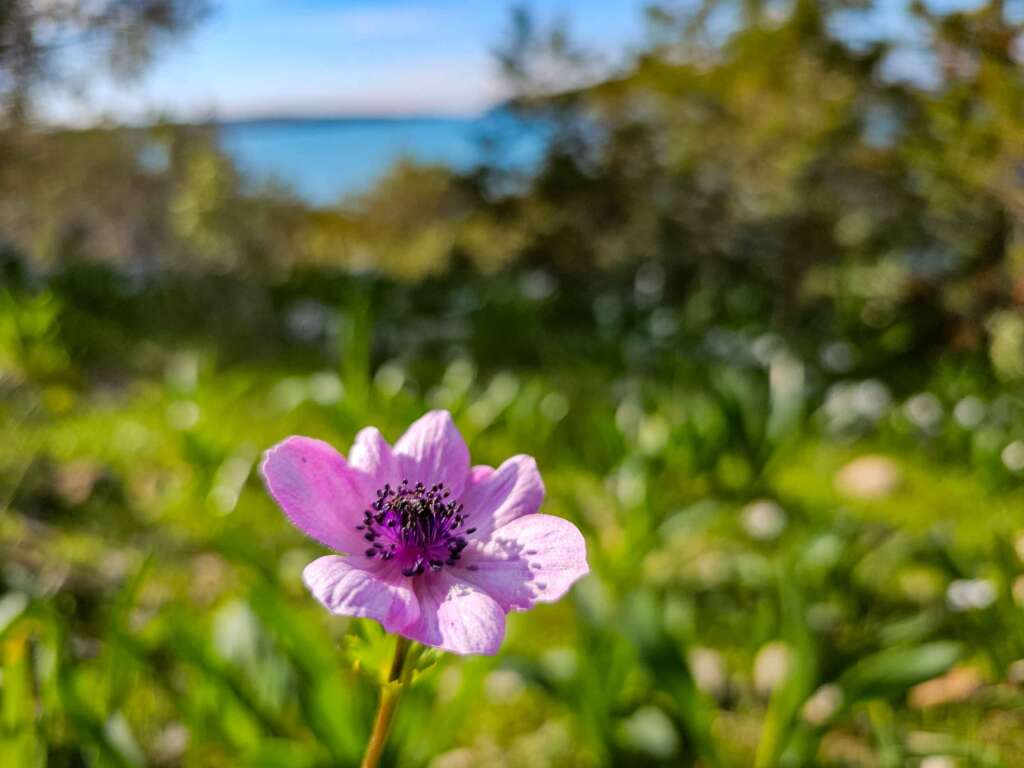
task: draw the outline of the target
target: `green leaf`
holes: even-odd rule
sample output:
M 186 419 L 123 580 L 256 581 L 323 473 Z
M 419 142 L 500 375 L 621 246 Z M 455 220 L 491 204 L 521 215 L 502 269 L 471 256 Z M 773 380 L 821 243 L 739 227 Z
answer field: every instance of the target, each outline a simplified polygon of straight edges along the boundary
M 888 649 L 862 659 L 844 674 L 841 681 L 844 689 L 848 692 L 850 701 L 899 696 L 912 686 L 943 674 L 949 670 L 962 656 L 961 644 L 950 641 L 937 641 L 909 648 Z

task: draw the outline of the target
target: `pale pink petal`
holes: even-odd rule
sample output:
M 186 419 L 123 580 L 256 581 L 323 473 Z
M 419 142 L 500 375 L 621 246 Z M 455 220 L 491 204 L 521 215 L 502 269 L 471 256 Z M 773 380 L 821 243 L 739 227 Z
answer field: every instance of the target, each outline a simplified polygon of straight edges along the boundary
M 377 564 L 364 558 L 351 558 L 332 555 L 319 558 L 308 565 L 303 572 L 303 580 L 310 592 L 329 610 L 335 614 L 376 619 L 389 632 L 397 632 L 419 618 L 419 606 L 408 579 L 380 570 L 372 572 L 355 566 L 361 561 Z
M 442 482 L 454 496 L 459 497 L 470 471 L 469 452 L 465 442 L 447 411 L 431 411 L 413 423 L 395 445 L 395 452 L 398 456 L 404 477 L 413 484 L 421 482 L 428 486 Z
M 487 465 L 477 465 L 472 467 L 469 478 L 467 481 L 467 485 L 471 483 L 479 483 L 491 476 L 495 472 L 494 468 Z
M 323 441 L 298 436 L 290 437 L 266 452 L 261 469 L 268 491 L 295 526 L 324 545 L 341 552 L 360 552 L 365 545 L 355 527 L 361 522 L 366 503 L 361 474 L 351 468 L 335 449 Z
M 349 465 L 359 470 L 366 476 L 365 489 L 367 493 L 367 499 L 374 499 L 373 494 L 386 484 L 397 485 L 402 479 L 402 472 L 399 462 L 392 449 L 379 431 L 373 427 L 366 427 L 358 433 L 348 455 Z
M 479 544 L 473 543 L 464 551 L 458 572 L 459 577 L 479 587 L 497 601 L 504 610 L 526 610 L 539 602 L 553 602 L 564 596 L 574 582 L 589 572 L 584 538 L 576 526 L 563 518 L 542 514 L 530 514 L 516 519 L 495 531 L 489 542 Z
M 505 631 L 505 613 L 497 602 L 474 586 L 446 572 L 442 571 L 414 578 L 414 588 L 419 601 L 420 614 L 419 619 L 400 630 L 400 634 L 416 641 L 461 655 L 472 654 L 494 655 L 500 647 Z
M 467 518 L 466 527 L 476 528 L 475 539 L 485 540 L 498 528 L 524 515 L 535 513 L 543 502 L 545 490 L 534 459 L 530 456 L 518 455 L 507 460 L 489 474 L 474 472 L 459 499 L 463 504 Z

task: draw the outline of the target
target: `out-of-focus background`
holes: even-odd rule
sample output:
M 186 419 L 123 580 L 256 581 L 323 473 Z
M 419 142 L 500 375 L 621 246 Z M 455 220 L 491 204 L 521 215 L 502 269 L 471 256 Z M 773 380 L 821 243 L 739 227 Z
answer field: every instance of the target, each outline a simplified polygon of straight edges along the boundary
M 593 573 L 561 603 L 513 617 L 499 658 L 446 659 L 425 673 L 401 705 L 388 766 L 864 766 L 1024 766 L 1024 6 L 1016 0 L 601 0 L 561 0 L 524 6 L 420 0 L 0 0 L 0 764 L 7 766 L 349 766 L 357 764 L 375 705 L 374 677 L 391 648 L 373 622 L 329 617 L 298 582 L 302 566 L 320 553 L 268 501 L 254 467 L 262 450 L 292 432 L 324 438 L 345 450 L 359 426 L 378 424 L 391 440 L 427 408 L 450 408 L 480 463 L 522 452 L 536 454 L 548 488 L 547 511 L 574 520 L 586 534 Z

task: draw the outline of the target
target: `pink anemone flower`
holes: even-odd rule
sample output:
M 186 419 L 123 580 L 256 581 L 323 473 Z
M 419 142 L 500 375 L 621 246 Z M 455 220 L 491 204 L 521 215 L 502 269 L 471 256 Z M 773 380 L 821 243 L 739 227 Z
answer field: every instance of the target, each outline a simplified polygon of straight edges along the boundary
M 447 411 L 431 411 L 412 424 L 392 448 L 373 426 L 359 431 L 347 459 L 325 442 L 301 436 L 291 436 L 266 452 L 261 469 L 268 491 L 296 527 L 337 553 L 317 558 L 304 569 L 303 581 L 312 593 L 331 613 L 376 619 L 387 631 L 458 654 L 495 654 L 503 642 L 506 614 L 560 599 L 577 579 L 588 573 L 585 543 L 580 531 L 566 519 L 537 513 L 546 492 L 533 457 L 516 455 L 495 468 L 471 465 L 468 447 Z

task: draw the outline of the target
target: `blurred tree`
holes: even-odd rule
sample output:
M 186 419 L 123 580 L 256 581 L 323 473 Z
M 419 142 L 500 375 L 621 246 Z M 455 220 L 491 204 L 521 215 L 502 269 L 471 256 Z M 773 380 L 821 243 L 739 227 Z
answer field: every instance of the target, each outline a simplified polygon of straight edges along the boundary
M 572 42 L 567 21 L 560 18 L 547 27 L 538 27 L 528 7 L 524 5 L 514 5 L 510 12 L 510 19 L 505 39 L 495 47 L 493 52 L 503 76 L 512 84 L 520 101 L 531 97 L 542 98 L 548 96 L 552 91 L 564 89 L 571 85 L 581 86 L 598 78 L 599 57 Z
M 1020 159 L 1024 150 L 1024 82 L 1021 65 L 1023 19 L 998 0 L 990 0 L 969 11 L 939 10 L 927 3 L 884 4 L 857 0 L 708 0 L 698 4 L 659 3 L 649 11 L 650 38 L 627 65 L 597 83 L 578 88 L 573 66 L 565 31 L 546 36 L 519 10 L 501 60 L 520 94 L 516 106 L 557 116 L 558 133 L 539 172 L 525 193 L 500 201 L 504 227 L 523 232 L 522 258 L 574 273 L 653 260 L 665 266 L 670 297 L 710 290 L 719 319 L 769 318 L 799 323 L 826 314 L 843 332 L 876 334 L 906 321 L 912 325 L 907 343 L 943 344 L 955 339 L 976 345 L 987 312 L 1021 299 L 1024 224 Z M 530 61 L 560 60 L 565 88 L 530 76 Z
M 58 83 L 69 78 L 60 60 L 76 49 L 86 49 L 99 53 L 114 75 L 122 77 L 133 75 L 149 60 L 157 46 L 164 40 L 191 27 L 204 15 L 208 8 L 207 0 L 29 0 L 4 0 L 0 5 L 0 125 L 15 125 L 30 117 L 32 91 L 42 83 Z

